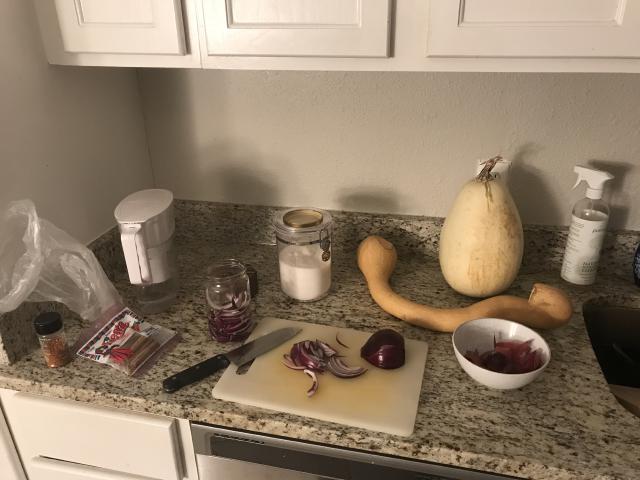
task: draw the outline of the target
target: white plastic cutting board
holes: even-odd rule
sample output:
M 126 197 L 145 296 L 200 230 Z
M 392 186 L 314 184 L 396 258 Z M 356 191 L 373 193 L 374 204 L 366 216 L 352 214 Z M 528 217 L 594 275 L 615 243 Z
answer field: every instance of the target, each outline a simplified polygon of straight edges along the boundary
M 249 370 L 243 376 L 236 373 L 237 367 L 232 364 L 223 374 L 213 390 L 215 398 L 244 404 L 402 436 L 409 436 L 413 431 L 422 383 L 428 347 L 424 342 L 405 339 L 406 362 L 403 367 L 392 370 L 384 370 L 371 366 L 359 356 L 360 348 L 372 333 L 273 318 L 264 318 L 259 323 L 251 338 L 268 333 L 276 329 L 291 326 L 303 329 L 297 336 L 271 351 L 257 358 Z M 311 378 L 302 372 L 289 369 L 281 363 L 283 354 L 289 352 L 293 344 L 299 341 L 321 339 L 338 350 L 347 364 L 367 366 L 369 371 L 354 379 L 339 379 L 327 372 L 318 376 L 319 388 L 314 396 L 307 398 L 306 393 L 311 384 Z M 342 348 L 335 340 L 337 331 L 341 341 L 351 348 Z

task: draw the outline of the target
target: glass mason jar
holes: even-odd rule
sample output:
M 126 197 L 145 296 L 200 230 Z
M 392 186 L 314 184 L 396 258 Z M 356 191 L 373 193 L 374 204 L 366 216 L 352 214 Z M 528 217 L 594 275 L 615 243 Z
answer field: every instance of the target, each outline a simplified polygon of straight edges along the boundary
M 280 280 L 282 291 L 291 298 L 301 301 L 313 301 L 322 298 L 328 294 L 331 284 L 331 253 L 332 221 L 331 215 L 326 211 L 314 208 L 294 208 L 279 212 L 274 219 L 278 252 Z
M 205 296 L 210 309 L 209 316 L 209 330 L 212 338 L 220 342 L 241 341 L 247 338 L 255 325 L 251 310 L 251 302 L 250 285 L 246 267 L 236 259 L 226 259 L 209 266 L 207 273 L 207 281 L 205 289 Z

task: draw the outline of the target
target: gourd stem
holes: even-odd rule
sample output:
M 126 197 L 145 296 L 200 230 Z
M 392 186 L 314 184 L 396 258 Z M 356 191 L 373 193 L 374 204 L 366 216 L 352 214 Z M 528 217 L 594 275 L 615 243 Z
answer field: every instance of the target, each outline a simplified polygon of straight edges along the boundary
M 482 181 L 486 182 L 493 179 L 495 177 L 491 173 L 492 169 L 494 168 L 497 163 L 503 160 L 502 156 L 498 155 L 487 160 L 482 163 L 483 167 L 479 174 L 478 174 L 476 178 L 478 181 Z

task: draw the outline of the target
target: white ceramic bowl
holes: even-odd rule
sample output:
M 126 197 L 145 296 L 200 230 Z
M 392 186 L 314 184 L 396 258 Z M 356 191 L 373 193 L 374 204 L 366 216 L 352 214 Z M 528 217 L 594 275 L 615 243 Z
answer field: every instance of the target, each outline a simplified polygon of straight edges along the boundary
M 495 318 L 482 318 L 475 320 L 469 321 L 461 325 L 453 332 L 452 341 L 455 354 L 458 361 L 466 373 L 472 378 L 481 384 L 491 388 L 504 390 L 521 388 L 536 379 L 548 365 L 551 356 L 549 347 L 543 338 L 532 329 L 512 321 Z M 493 350 L 494 334 L 497 341 L 512 340 L 526 341 L 533 338 L 531 349 L 541 348 L 544 363 L 541 367 L 531 372 L 519 374 L 511 374 L 495 372 L 476 365 L 463 356 L 468 351 L 478 349 L 479 352 Z

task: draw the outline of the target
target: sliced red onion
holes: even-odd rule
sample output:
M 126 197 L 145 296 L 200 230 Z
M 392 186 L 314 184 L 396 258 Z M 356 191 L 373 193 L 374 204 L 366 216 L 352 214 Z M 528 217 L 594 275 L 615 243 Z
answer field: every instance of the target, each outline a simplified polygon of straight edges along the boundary
M 307 341 L 299 342 L 293 345 L 290 354 L 291 358 L 296 365 L 301 366 L 305 366 L 306 368 L 318 371 L 324 370 L 326 363 L 323 359 L 313 354 L 311 350 L 311 342 Z
M 519 341 L 515 340 L 505 341 L 496 341 L 494 336 L 494 349 L 483 353 L 476 350 L 466 352 L 465 357 L 473 363 L 483 368 L 500 373 L 514 374 L 530 372 L 539 368 L 545 363 L 540 349 L 531 350 L 531 346 L 533 339 L 526 341 Z
M 361 356 L 374 366 L 385 369 L 393 369 L 401 367 L 405 362 L 405 356 L 404 339 L 400 334 L 393 330 L 389 329 L 384 329 L 376 332 L 368 339 L 361 349 Z
M 312 341 L 306 340 L 294 344 L 289 354 L 284 354 L 282 363 L 287 367 L 294 370 L 302 370 L 313 379 L 313 383 L 306 395 L 311 396 L 318 390 L 318 383 L 317 374 L 322 374 L 326 369 L 338 378 L 353 378 L 363 374 L 367 369 L 360 367 L 352 367 L 348 365 L 337 355 L 337 351 L 330 345 L 319 340 Z
M 255 321 L 251 318 L 251 312 L 246 309 L 242 310 L 219 310 L 210 312 L 209 325 L 209 329 L 212 337 L 218 341 L 222 342 L 233 341 L 239 341 L 245 339 L 250 333 L 255 325 Z
M 296 365 L 291 358 L 289 354 L 284 354 L 282 363 L 289 368 L 295 370 L 303 370 L 307 368 L 304 366 Z
M 321 348 L 323 352 L 326 357 L 331 357 L 337 354 L 337 351 L 332 348 L 331 346 L 326 343 L 319 340 L 316 340 L 316 344 Z
M 307 392 L 307 396 L 310 397 L 314 395 L 318 389 L 319 383 L 315 372 L 311 370 L 306 369 L 305 368 L 304 373 L 311 377 L 312 381 L 312 385 L 311 386 Z
M 341 359 L 336 356 L 333 356 L 329 359 L 327 368 L 331 373 L 337 377 L 342 378 L 354 378 L 361 375 L 367 371 L 364 367 L 351 367 L 344 363 Z
M 343 347 L 348 349 L 349 347 L 345 344 L 339 339 L 339 332 L 336 333 L 336 338 L 335 338 L 337 343 Z

